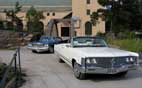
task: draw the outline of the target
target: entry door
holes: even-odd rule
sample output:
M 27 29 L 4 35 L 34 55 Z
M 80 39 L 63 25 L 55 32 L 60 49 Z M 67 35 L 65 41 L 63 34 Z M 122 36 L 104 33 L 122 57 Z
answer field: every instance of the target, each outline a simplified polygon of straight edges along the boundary
M 61 36 L 64 37 L 69 37 L 70 33 L 69 31 L 69 27 L 62 27 L 61 30 Z

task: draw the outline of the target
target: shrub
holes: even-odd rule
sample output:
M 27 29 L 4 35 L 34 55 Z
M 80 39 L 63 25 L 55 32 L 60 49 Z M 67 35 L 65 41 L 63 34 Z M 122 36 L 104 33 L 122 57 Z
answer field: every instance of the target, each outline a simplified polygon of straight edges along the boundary
M 9 66 L 3 63 L 0 63 L 0 81 L 1 81 L 4 75 L 6 70 L 8 67 Z M 15 72 L 14 74 L 15 68 L 13 67 L 12 66 L 8 75 L 7 74 L 6 85 L 14 78 L 14 76 Z M 23 85 L 23 84 L 26 80 L 22 78 L 26 76 L 26 74 L 22 73 L 21 75 L 22 79 L 21 77 L 21 82 L 19 82 L 17 86 L 18 86 L 18 88 Z M 12 86 L 11 84 L 10 87 L 7 88 L 15 88 L 13 87 Z M 19 71 L 16 73 L 19 74 Z M 17 69 L 18 69 L 18 68 L 17 67 Z
M 118 32 L 120 33 L 116 34 L 118 36 L 115 36 L 119 39 L 131 39 L 135 38 L 135 32 L 130 32 L 126 31 L 124 32 Z
M 96 36 L 103 37 L 104 38 L 105 37 L 105 33 L 98 32 Z

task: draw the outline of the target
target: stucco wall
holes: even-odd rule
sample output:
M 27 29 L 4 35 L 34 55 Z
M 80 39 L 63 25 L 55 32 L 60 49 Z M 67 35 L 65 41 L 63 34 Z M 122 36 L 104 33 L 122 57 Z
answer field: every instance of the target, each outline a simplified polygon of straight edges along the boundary
M 98 8 L 102 8 L 101 7 L 97 2 L 97 0 L 90 0 L 91 3 L 89 4 L 87 4 L 87 0 L 72 0 L 72 6 L 73 16 L 78 16 L 81 20 L 81 28 L 77 29 L 76 28 L 77 34 L 77 35 L 82 36 L 80 35 L 85 35 L 85 23 L 88 21 L 90 21 L 90 15 L 85 14 L 87 13 L 87 9 L 90 9 L 91 14 L 92 12 L 97 10 Z M 93 31 L 92 35 L 96 35 L 97 32 L 105 32 L 105 22 L 104 22 L 100 20 L 100 23 L 95 26 L 92 27 L 92 33 Z
M 46 11 L 44 12 L 43 13 L 43 14 L 45 18 L 46 19 L 41 20 L 44 24 L 44 30 L 47 30 L 47 25 L 50 20 L 56 18 L 58 19 L 59 17 L 59 19 L 62 18 L 70 13 L 72 11 L 68 11 L 56 12 L 50 12 Z M 27 23 L 26 25 L 27 21 L 26 16 L 26 12 L 19 12 L 17 15 L 19 18 L 23 20 L 24 28 L 26 31 L 26 27 Z M 5 13 L 1 12 L 0 13 L 0 19 L 5 20 L 6 20 L 6 16 Z M 50 13 L 49 17 L 48 15 L 47 17 L 47 13 Z M 53 16 L 53 13 L 55 13 L 55 16 Z
M 90 9 L 90 13 L 92 13 L 92 12 L 97 10 L 98 8 L 102 8 L 97 2 L 97 0 L 90 0 L 91 3 L 89 4 L 87 4 L 87 0 L 72 0 L 72 11 L 61 11 L 53 12 L 51 11 L 49 12 L 48 9 L 44 11 L 43 15 L 45 16 L 45 19 L 41 20 L 44 24 L 44 29 L 45 33 L 47 29 L 47 25 L 50 20 L 50 19 L 57 18 L 62 18 L 72 12 L 74 17 L 75 16 L 76 16 L 80 18 L 81 20 L 81 27 L 78 29 L 76 29 L 78 37 L 79 36 L 85 35 L 85 23 L 89 21 L 90 21 L 90 15 L 87 15 L 86 13 L 87 9 Z M 93 36 L 96 35 L 97 32 L 103 32 L 104 34 L 105 30 L 105 22 L 104 22 L 100 20 L 100 23 L 95 26 L 92 27 L 92 34 Z M 26 12 L 21 12 L 16 15 L 21 18 L 23 21 L 25 31 L 27 29 L 26 26 L 27 25 Z M 61 35 L 61 27 L 63 26 L 67 26 L 61 23 L 59 25 L 58 23 L 59 35 Z M 5 14 L 1 12 L 0 14 L 0 18 L 5 19 L 6 19 L 6 18 Z M 51 13 L 50 14 L 50 16 L 47 16 L 47 13 Z M 53 13 L 55 13 L 55 16 L 53 16 Z
M 6 17 L 5 13 L 1 12 L 0 13 L 0 20 L 5 20 L 6 18 Z

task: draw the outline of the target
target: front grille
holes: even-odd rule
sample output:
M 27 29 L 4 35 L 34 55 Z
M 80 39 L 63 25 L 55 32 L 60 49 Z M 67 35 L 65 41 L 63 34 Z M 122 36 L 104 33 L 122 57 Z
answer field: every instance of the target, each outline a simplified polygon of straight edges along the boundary
M 43 44 L 32 44 L 33 47 L 43 47 Z
M 108 68 L 112 66 L 111 62 L 112 64 L 112 58 L 96 58 L 97 66 L 99 67 Z
M 134 63 L 130 63 L 126 61 L 126 58 L 131 58 L 129 57 L 116 57 L 112 58 L 95 58 L 97 63 L 95 66 L 105 68 L 109 68 L 113 67 L 118 68 L 122 66 L 123 65 L 129 65 L 134 64 Z M 136 63 L 137 62 L 137 58 L 133 57 L 134 58 L 134 62 Z

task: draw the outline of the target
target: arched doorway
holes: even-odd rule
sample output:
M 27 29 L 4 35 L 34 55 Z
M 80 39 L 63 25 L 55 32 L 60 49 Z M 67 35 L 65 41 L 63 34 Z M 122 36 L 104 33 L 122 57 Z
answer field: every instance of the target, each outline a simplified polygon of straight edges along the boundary
M 88 21 L 88 22 L 85 23 L 85 35 L 92 35 L 92 23 Z

